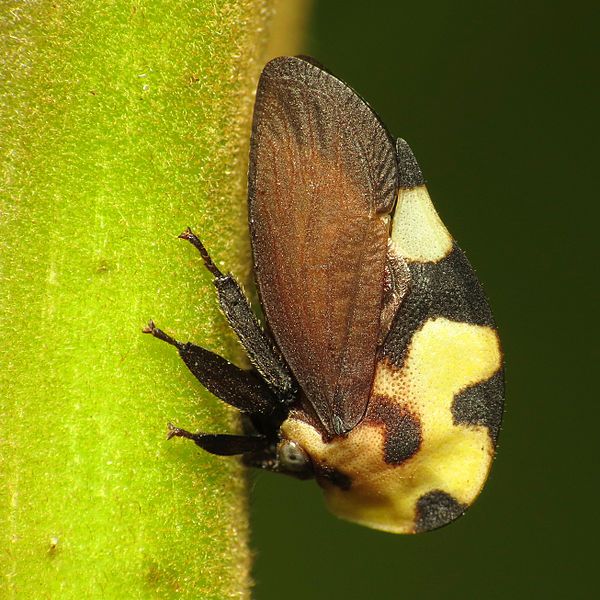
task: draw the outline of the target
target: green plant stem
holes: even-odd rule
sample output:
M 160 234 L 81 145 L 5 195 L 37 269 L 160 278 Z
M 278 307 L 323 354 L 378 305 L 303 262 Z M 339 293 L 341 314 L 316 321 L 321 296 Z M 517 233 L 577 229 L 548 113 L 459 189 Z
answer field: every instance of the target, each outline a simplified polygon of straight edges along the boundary
M 0 380 L 0 480 L 1 598 L 99 598 L 189 597 L 206 599 L 245 598 L 249 588 L 245 483 L 236 461 L 211 457 L 183 440 L 166 441 L 166 422 L 222 433 L 237 428 L 235 414 L 205 392 L 184 367 L 173 348 L 140 333 L 148 318 L 183 341 L 191 339 L 238 362 L 241 352 L 217 307 L 211 280 L 193 248 L 176 237 L 188 225 L 200 233 L 218 265 L 244 281 L 248 275 L 248 247 L 245 220 L 245 165 L 253 91 L 261 65 L 271 5 L 270 0 L 178 0 L 83 2 L 60 0 L 27 3 L 5 0 L 0 7 L 1 165 L 0 194 L 0 330 L 2 334 Z

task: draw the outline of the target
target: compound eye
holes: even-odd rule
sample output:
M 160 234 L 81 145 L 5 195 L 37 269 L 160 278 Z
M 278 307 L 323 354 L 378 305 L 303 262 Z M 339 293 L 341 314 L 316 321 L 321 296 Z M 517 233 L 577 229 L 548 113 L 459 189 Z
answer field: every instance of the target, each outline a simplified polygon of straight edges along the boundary
M 298 443 L 288 440 L 283 440 L 278 446 L 277 453 L 280 465 L 284 470 L 297 473 L 309 470 L 311 464 L 308 456 Z

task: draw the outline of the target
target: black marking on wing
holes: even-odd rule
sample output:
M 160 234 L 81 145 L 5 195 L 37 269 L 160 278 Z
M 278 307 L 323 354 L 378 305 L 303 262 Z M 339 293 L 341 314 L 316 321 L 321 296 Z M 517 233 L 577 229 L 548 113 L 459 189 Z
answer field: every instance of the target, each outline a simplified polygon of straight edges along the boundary
M 419 330 L 428 319 L 440 317 L 459 322 L 494 327 L 494 321 L 485 295 L 471 265 L 460 248 L 455 243 L 452 251 L 439 262 L 409 263 L 411 278 L 410 289 L 403 301 L 393 321 L 388 335 L 380 353 L 399 369 L 403 364 L 408 346 L 415 332 Z
M 384 461 L 388 464 L 398 466 L 413 457 L 418 451 L 422 442 L 422 435 L 421 424 L 418 417 L 396 403 L 382 396 L 377 396 L 371 399 L 368 411 L 363 422 L 371 422 L 384 425 Z
M 481 425 L 488 427 L 490 436 L 496 445 L 502 420 L 504 391 L 504 374 L 502 369 L 489 379 L 466 388 L 455 395 L 451 409 L 454 424 Z
M 469 506 L 459 503 L 452 495 L 440 490 L 435 490 L 423 495 L 418 499 L 416 506 L 416 511 L 415 532 L 424 532 L 444 526 L 463 514 Z

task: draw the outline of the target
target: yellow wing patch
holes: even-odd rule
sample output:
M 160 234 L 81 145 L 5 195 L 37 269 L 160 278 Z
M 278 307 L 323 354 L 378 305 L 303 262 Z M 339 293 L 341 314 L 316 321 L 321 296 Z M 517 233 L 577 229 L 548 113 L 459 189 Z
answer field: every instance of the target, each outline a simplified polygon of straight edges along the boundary
M 401 256 L 410 261 L 423 262 L 437 262 L 446 256 L 452 249 L 453 243 L 452 238 L 437 213 L 432 203 L 426 186 L 422 185 L 413 188 L 403 189 L 399 192 L 397 207 L 393 218 L 391 240 L 394 250 Z
M 384 396 L 406 408 L 421 421 L 422 441 L 419 451 L 410 459 L 399 465 L 389 465 L 384 460 L 384 428 L 366 418 L 344 438 L 335 438 L 330 442 L 324 442 L 320 434 L 307 423 L 291 418 L 282 425 L 282 435 L 301 444 L 314 460 L 345 473 L 352 479 L 352 487 L 346 491 L 324 482 L 326 499 L 331 511 L 340 517 L 375 528 L 398 533 L 414 532 L 417 499 L 432 490 L 441 490 L 451 495 L 462 504 L 471 505 L 484 483 L 493 457 L 493 446 L 486 426 L 453 424 L 451 408 L 455 394 L 464 388 L 486 380 L 501 367 L 501 354 L 496 332 L 490 328 L 437 318 L 430 320 L 413 336 L 403 368 L 398 369 L 384 362 L 380 363 L 377 370 L 372 395 Z

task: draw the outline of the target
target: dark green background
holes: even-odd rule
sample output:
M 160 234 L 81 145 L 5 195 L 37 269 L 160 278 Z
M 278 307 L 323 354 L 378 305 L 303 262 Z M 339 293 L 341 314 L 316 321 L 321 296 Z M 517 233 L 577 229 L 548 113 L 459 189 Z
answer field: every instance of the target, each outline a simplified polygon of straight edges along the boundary
M 593 81 L 597 78 L 592 12 L 581 2 L 479 2 L 317 1 L 306 50 L 366 97 L 393 133 L 409 140 L 420 162 L 439 213 L 473 263 L 489 295 L 502 336 L 507 364 L 507 403 L 498 456 L 485 491 L 467 516 L 443 530 L 418 536 L 393 536 L 343 522 L 327 513 L 317 486 L 263 473 L 253 478 L 253 519 L 257 599 L 452 598 L 596 598 L 598 496 L 596 492 L 599 394 L 597 387 L 596 282 L 600 269 L 594 256 L 598 240 L 596 220 L 597 165 L 591 154 L 598 144 L 593 120 L 598 107 Z

